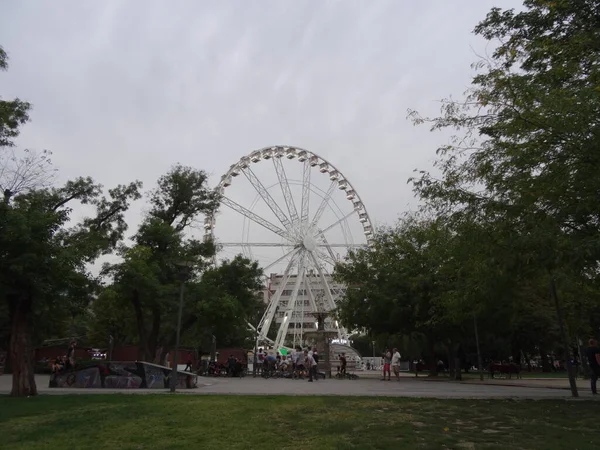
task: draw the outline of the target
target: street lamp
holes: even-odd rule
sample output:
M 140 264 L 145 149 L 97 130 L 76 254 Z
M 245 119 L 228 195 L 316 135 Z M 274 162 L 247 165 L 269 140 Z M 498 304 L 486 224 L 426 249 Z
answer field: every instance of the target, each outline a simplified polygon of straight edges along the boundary
M 176 334 L 176 338 L 175 351 L 173 359 L 173 365 L 170 383 L 170 392 L 175 394 L 177 382 L 177 362 L 179 353 L 180 333 L 181 329 L 182 313 L 184 296 L 185 282 L 189 279 L 194 262 L 183 261 L 175 263 L 175 265 L 178 269 L 178 273 L 180 284 L 180 288 L 179 307 Z

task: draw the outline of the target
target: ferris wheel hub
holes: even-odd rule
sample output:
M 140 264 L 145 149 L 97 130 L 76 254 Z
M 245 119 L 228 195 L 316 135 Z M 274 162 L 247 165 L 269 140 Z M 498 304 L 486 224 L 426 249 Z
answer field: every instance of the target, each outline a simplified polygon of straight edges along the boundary
M 302 244 L 302 245 L 306 250 L 310 252 L 314 252 L 317 248 L 317 244 L 315 239 L 312 235 L 308 234 L 306 234 L 303 239 Z

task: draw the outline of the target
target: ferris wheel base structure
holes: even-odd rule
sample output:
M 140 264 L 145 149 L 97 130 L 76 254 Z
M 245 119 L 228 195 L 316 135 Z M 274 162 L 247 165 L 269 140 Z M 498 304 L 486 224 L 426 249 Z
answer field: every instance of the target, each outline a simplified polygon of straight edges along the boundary
M 365 206 L 356 190 L 342 172 L 327 160 L 307 150 L 291 146 L 272 146 L 253 151 L 231 166 L 221 178 L 215 189 L 220 199 L 220 205 L 242 217 L 247 222 L 273 237 L 267 241 L 222 242 L 216 233 L 218 208 L 204 220 L 205 236 L 222 248 L 238 248 L 242 250 L 273 248 L 280 249 L 283 255 L 263 267 L 265 274 L 278 264 L 285 265 L 283 272 L 268 275 L 264 293 L 267 308 L 258 326 L 254 328 L 258 344 L 269 344 L 276 348 L 289 348 L 305 344 L 305 333 L 316 331 L 316 315 L 327 315 L 325 331 L 336 334 L 338 342 L 347 342 L 348 333 L 333 317 L 337 302 L 346 294 L 346 286 L 337 282 L 331 274 L 340 257 L 334 250 L 348 250 L 368 245 L 373 235 L 373 225 Z M 232 184 L 243 183 L 256 193 L 256 201 L 252 204 L 229 195 Z M 272 177 L 275 182 L 271 184 L 255 173 L 254 166 L 271 166 L 266 177 Z M 269 217 L 255 210 L 257 202 L 266 205 Z M 287 174 L 295 169 L 302 181 L 291 180 Z M 358 231 L 360 242 L 354 242 L 353 225 Z M 327 189 L 321 189 L 317 184 L 324 181 L 328 184 Z M 342 207 L 335 199 L 336 195 L 344 199 Z M 275 334 L 271 326 L 277 330 L 276 336 L 268 335 L 270 330 Z M 311 178 L 314 173 L 319 177 L 316 182 Z M 326 211 L 332 219 L 327 223 Z M 292 188 L 298 188 L 295 196 Z M 275 195 L 284 200 L 278 202 Z M 341 238 L 344 242 L 332 242 Z

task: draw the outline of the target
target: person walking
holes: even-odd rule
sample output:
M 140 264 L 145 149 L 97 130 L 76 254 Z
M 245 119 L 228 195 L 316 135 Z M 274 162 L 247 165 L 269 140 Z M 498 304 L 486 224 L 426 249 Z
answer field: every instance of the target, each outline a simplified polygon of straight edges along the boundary
M 263 353 L 263 349 L 261 348 L 260 347 L 256 358 L 256 374 L 261 375 L 263 374 L 263 368 L 265 360 L 265 356 Z
M 184 370 L 185 371 L 193 372 L 192 371 L 193 361 L 193 357 L 192 352 L 188 352 L 187 357 L 186 366 Z
M 397 380 L 398 382 L 400 379 L 399 375 L 400 371 L 400 362 L 401 356 L 397 349 L 398 348 L 394 348 L 392 353 L 391 366 Z
M 388 376 L 387 381 L 391 381 L 391 363 L 392 355 L 390 351 L 386 347 L 383 357 L 384 361 L 383 372 L 383 376 L 382 381 L 386 381 L 386 372 Z
M 589 339 L 589 346 L 586 350 L 586 354 L 591 374 L 590 380 L 591 386 L 591 390 L 593 395 L 597 395 L 597 382 L 600 375 L 600 348 L 598 348 L 598 342 L 594 339 Z
M 313 382 L 313 376 L 316 381 L 316 373 L 317 363 L 314 359 L 313 355 L 311 354 L 310 354 L 306 349 L 304 353 L 306 364 L 309 369 L 309 382 Z
M 76 342 L 72 341 L 69 346 L 66 357 L 66 368 L 67 370 L 74 369 L 75 367 L 75 352 Z

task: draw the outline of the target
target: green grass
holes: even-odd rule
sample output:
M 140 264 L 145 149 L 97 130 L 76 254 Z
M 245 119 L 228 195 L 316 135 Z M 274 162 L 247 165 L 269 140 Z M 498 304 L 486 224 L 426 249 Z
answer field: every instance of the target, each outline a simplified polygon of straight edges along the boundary
M 53 395 L 22 399 L 0 397 L 0 448 L 5 449 L 25 449 L 29 450 L 54 448 L 133 449 L 297 449 L 413 449 L 417 448 L 490 449 L 600 449 L 600 436 L 597 431 L 598 403 L 593 401 L 557 401 L 450 400 L 337 397 L 151 395 L 117 395 Z

